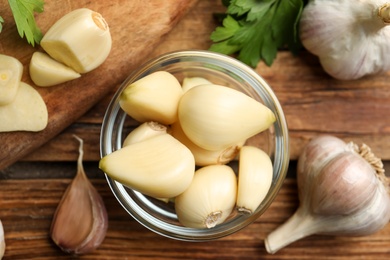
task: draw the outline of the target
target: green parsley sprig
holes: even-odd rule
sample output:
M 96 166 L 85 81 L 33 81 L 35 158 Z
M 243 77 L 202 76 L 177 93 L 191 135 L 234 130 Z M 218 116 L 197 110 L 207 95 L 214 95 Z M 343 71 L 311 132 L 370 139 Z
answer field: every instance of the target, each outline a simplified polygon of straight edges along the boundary
M 222 25 L 216 28 L 210 37 L 213 42 L 209 50 L 229 55 L 237 53 L 237 58 L 252 67 L 256 67 L 261 59 L 270 67 L 277 55 L 277 50 L 283 47 L 288 47 L 293 53 L 297 53 L 301 46 L 298 35 L 298 29 L 299 21 L 303 8 L 307 4 L 307 0 L 226 0 L 221 1 L 227 6 L 226 17 L 222 20 Z
M 28 43 L 32 45 L 39 44 L 43 36 L 41 31 L 37 25 L 34 16 L 34 12 L 40 13 L 44 11 L 44 0 L 8 0 L 17 28 L 19 34 L 21 38 L 25 37 Z M 2 17 L 0 17 L 0 32 L 1 32 L 4 21 Z

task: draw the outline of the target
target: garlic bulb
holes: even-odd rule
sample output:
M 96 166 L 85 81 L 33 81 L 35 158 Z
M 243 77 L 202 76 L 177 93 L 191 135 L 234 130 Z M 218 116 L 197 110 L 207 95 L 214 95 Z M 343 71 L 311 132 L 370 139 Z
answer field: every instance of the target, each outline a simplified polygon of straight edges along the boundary
M 298 159 L 297 179 L 300 204 L 294 215 L 285 223 L 268 235 L 265 241 L 266 248 L 269 253 L 273 253 L 293 242 L 304 237 L 315 234 L 363 236 L 371 234 L 383 228 L 390 221 L 390 206 L 389 185 L 384 173 L 383 165 L 380 159 L 375 156 L 367 145 L 358 146 L 352 142 L 348 144 L 333 136 L 321 136 L 310 141 Z
M 65 252 L 75 254 L 84 254 L 90 252 L 100 246 L 105 237 L 108 225 L 108 221 L 107 212 L 103 201 L 100 195 L 88 179 L 83 168 L 82 163 L 83 149 L 82 151 L 83 140 L 75 136 L 80 142 L 79 155 L 78 161 L 77 174 L 65 192 L 55 212 L 50 230 L 50 234 L 53 241 Z
M 181 126 L 185 134 L 192 142 L 201 147 L 208 150 L 220 150 L 236 144 L 270 127 L 275 122 L 275 116 L 271 110 L 261 103 L 243 93 L 228 87 L 217 85 L 200 85 L 192 88 L 184 93 L 179 103 L 178 115 Z
M 134 119 L 140 122 L 155 121 L 167 125 L 174 123 L 177 119 L 177 114 L 178 104 L 183 92 L 180 83 L 173 75 L 168 72 L 162 71 L 157 71 L 142 78 L 130 84 L 125 88 L 120 97 L 119 104 L 124 111 Z
M 161 134 L 166 134 L 168 129 L 168 127 L 157 122 L 150 121 L 148 122 L 143 123 L 130 132 L 126 137 L 123 143 L 123 146 L 127 146 L 147 139 Z
M 238 181 L 238 189 L 236 205 L 238 212 L 249 214 L 254 212 L 265 198 L 271 186 L 273 174 L 273 165 L 271 160 L 267 153 L 256 147 L 252 146 L 243 146 L 240 151 L 239 158 Z
M 190 186 L 185 191 L 175 198 L 175 208 L 178 219 L 181 224 L 187 227 L 196 228 L 211 228 L 225 221 L 231 213 L 235 205 L 237 191 L 236 176 L 232 168 L 226 165 L 213 165 L 203 167 L 197 170 Z
M 239 152 L 241 147 L 244 145 L 245 141 L 238 142 L 238 143 L 222 149 L 218 150 L 210 150 L 204 149 L 195 144 L 186 136 L 181 127 L 179 121 L 171 125 L 171 135 L 185 145 L 192 153 L 194 156 L 196 166 L 204 166 L 218 164 L 226 164 L 235 158 Z
M 146 195 L 157 198 L 171 198 L 178 195 L 188 188 L 192 181 L 195 170 L 195 161 L 193 156 L 188 148 L 173 137 L 167 133 L 152 137 L 137 143 L 131 144 L 103 157 L 99 163 L 99 168 L 105 172 L 108 176 L 132 189 L 136 190 Z
M 344 80 L 358 79 L 366 75 L 382 72 L 390 69 L 390 60 L 386 58 L 390 50 L 390 27 L 386 26 L 390 23 L 390 1 L 386 0 L 361 0 L 357 1 L 343 0 L 332 1 L 326 0 L 312 0 L 304 8 L 300 21 L 300 38 L 303 45 L 308 51 L 318 56 L 323 68 L 328 74 L 337 79 Z
M 4 231 L 3 226 L 1 220 L 0 221 L 0 258 L 1 260 L 3 256 L 4 256 L 6 244 L 5 245 Z

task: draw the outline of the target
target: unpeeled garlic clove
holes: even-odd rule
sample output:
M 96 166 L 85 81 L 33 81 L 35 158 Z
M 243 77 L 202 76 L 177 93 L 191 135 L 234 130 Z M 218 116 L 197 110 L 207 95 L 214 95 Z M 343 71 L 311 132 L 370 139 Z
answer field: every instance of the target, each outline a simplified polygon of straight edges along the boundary
M 1 260 L 3 256 L 4 256 L 6 244 L 5 245 L 4 231 L 3 226 L 1 220 L 0 221 L 0 258 Z
M 45 53 L 39 52 L 34 52 L 31 59 L 29 66 L 29 70 L 30 76 L 32 80 L 37 86 L 44 87 L 48 87 L 52 86 L 72 80 L 80 77 L 81 75 L 69 67 L 53 59 Z
M 60 62 L 65 64 L 74 70 L 79 73 L 86 73 L 100 66 L 106 59 L 111 51 L 112 41 L 110 31 L 107 23 L 102 15 L 87 8 L 79 8 L 68 13 L 58 20 L 47 32 L 43 37 L 40 43 L 42 47 L 51 57 Z
M 195 161 L 193 156 L 189 149 L 169 134 L 162 134 L 121 148 L 103 157 L 99 163 L 99 168 L 105 172 L 108 176 L 132 189 L 136 190 L 146 195 L 156 198 L 171 198 L 178 195 L 188 188 L 193 178 L 195 167 Z
M 258 148 L 253 146 L 243 146 L 240 150 L 239 158 L 238 179 L 238 188 L 236 205 L 238 212 L 249 214 L 252 214 L 258 207 L 267 195 L 272 183 L 273 171 L 273 167 L 271 159 L 265 152 Z
M 100 195 L 88 179 L 83 168 L 82 163 L 83 149 L 82 151 L 83 142 L 81 138 L 75 137 L 80 141 L 79 156 L 78 161 L 77 174 L 65 192 L 58 206 L 54 215 L 50 230 L 50 234 L 53 241 L 65 252 L 75 254 L 84 254 L 90 252 L 98 247 L 103 241 L 105 237 L 108 225 L 108 217 L 104 203 Z
M 125 88 L 120 96 L 119 104 L 124 111 L 134 119 L 140 122 L 154 121 L 166 125 L 174 123 L 177 119 L 177 112 L 178 104 L 183 92 L 182 91 L 180 83 L 171 73 L 163 71 L 157 71 L 142 78 L 132 83 Z
M 183 94 L 179 104 L 178 113 L 180 123 L 183 130 L 187 137 L 193 142 L 204 149 L 211 150 L 220 150 L 238 143 L 270 127 L 276 119 L 272 111 L 267 107 L 261 103 L 239 91 L 224 86 L 216 85 L 200 85 L 192 88 Z
M 235 206 L 237 190 L 237 183 L 236 176 L 232 168 L 226 165 L 212 165 L 203 167 L 197 170 L 190 186 L 185 191 L 175 198 L 175 208 L 178 219 L 181 224 L 187 227 L 196 228 L 211 228 L 223 222 L 229 217 Z
M 226 164 L 235 158 L 239 152 L 240 148 L 244 145 L 245 141 L 242 141 L 238 143 L 223 149 L 219 150 L 210 150 L 204 149 L 195 144 L 186 136 L 181 127 L 179 121 L 171 125 L 171 135 L 177 139 L 187 147 L 191 151 L 194 156 L 195 160 L 195 164 L 198 166 L 203 166 L 219 164 Z
M 23 70 L 23 66 L 21 62 L 17 59 L 11 56 L 0 54 L 0 106 L 10 104 L 16 97 L 19 86 L 22 76 Z
M 147 139 L 158 135 L 165 134 L 167 133 L 168 127 L 157 122 L 150 121 L 148 122 L 143 123 L 130 132 L 126 137 L 123 143 L 123 146 L 127 146 Z

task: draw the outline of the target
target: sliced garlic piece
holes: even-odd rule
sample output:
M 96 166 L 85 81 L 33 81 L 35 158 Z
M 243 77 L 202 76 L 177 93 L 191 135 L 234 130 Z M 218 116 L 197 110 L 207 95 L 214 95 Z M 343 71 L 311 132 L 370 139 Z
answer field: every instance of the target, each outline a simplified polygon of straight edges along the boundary
M 178 104 L 183 92 L 182 91 L 180 83 L 173 75 L 168 72 L 163 71 L 159 71 L 148 75 L 127 86 L 125 90 L 121 94 L 119 103 L 121 107 L 126 113 L 139 122 L 154 121 L 167 125 L 174 123 L 177 119 L 177 112 Z
M 6 105 L 0 106 L 0 132 L 17 131 L 41 131 L 47 126 L 48 122 L 48 111 L 45 103 L 38 91 L 31 86 L 21 81 L 15 98 L 11 103 Z
M 44 53 L 40 52 L 34 52 L 30 61 L 29 70 L 30 76 L 33 82 L 38 86 L 43 87 L 47 87 L 52 86 L 72 80 L 80 77 L 81 75 L 69 67 L 53 59 L 48 55 Z
M 150 121 L 142 124 L 137 127 L 127 135 L 123 143 L 123 146 L 127 146 L 150 138 L 159 135 L 168 133 L 167 132 L 168 127 L 157 122 Z
M 250 214 L 254 212 L 265 198 L 271 186 L 273 174 L 273 166 L 270 158 L 267 153 L 256 147 L 252 146 L 243 146 L 240 151 L 239 158 L 238 181 L 238 189 L 236 206 L 239 212 Z
M 174 197 L 186 190 L 192 180 L 195 169 L 195 162 L 192 154 L 187 147 L 168 134 L 163 134 L 126 146 L 107 155 L 102 158 L 99 163 L 99 168 L 103 170 L 108 176 L 132 189 L 136 190 L 146 195 L 157 198 L 169 198 Z
M 179 140 L 182 143 L 191 151 L 194 156 L 195 160 L 195 164 L 198 166 L 203 166 L 219 164 L 226 164 L 232 160 L 238 155 L 240 148 L 244 145 L 245 141 L 242 141 L 238 143 L 223 149 L 219 150 L 209 150 L 202 148 L 195 144 L 186 136 L 181 127 L 179 121 L 171 125 L 171 132 L 172 136 Z
M 0 221 L 0 258 L 1 260 L 3 256 L 4 256 L 6 244 L 5 245 L 4 231 L 3 226 L 1 220 Z
M 60 18 L 47 32 L 43 37 L 40 44 L 45 51 L 53 58 L 58 61 L 67 65 L 79 73 L 86 73 L 100 66 L 106 59 L 111 51 L 112 41 L 108 25 L 102 15 L 87 8 L 81 8 L 72 11 Z
M 275 116 L 269 108 L 252 98 L 239 91 L 226 87 L 218 85 L 201 85 L 195 87 L 184 93 L 179 103 L 178 114 L 179 120 L 184 132 L 190 140 L 202 148 L 210 150 L 219 150 L 236 144 L 266 129 L 272 125 L 275 120 Z
M 11 103 L 15 99 L 16 95 L 22 76 L 23 70 L 23 66 L 21 62 L 17 59 L 11 56 L 0 54 L 0 106 L 5 105 Z
M 183 79 L 182 86 L 183 92 L 185 92 L 192 88 L 193 87 L 201 85 L 209 84 L 213 84 L 210 81 L 202 77 L 187 77 Z
M 211 165 L 198 169 L 195 174 L 191 185 L 181 194 L 175 198 L 175 208 L 179 222 L 186 227 L 197 228 L 211 228 L 223 222 L 228 218 L 235 206 L 237 190 L 237 183 L 236 176 L 232 168 L 226 165 Z

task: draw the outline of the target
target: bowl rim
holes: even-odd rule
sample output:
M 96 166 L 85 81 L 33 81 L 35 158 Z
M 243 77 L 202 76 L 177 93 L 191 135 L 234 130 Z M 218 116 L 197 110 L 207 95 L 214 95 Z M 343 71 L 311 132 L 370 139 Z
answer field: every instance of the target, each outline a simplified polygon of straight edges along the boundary
M 234 233 L 244 228 L 253 222 L 265 212 L 274 200 L 284 182 L 287 172 L 290 160 L 289 140 L 287 122 L 285 118 L 283 110 L 275 94 L 272 89 L 268 84 L 254 69 L 232 57 L 222 54 L 206 50 L 182 50 L 165 53 L 149 60 L 141 65 L 128 76 L 123 82 L 113 96 L 107 108 L 102 122 L 100 136 L 100 154 L 101 158 L 114 151 L 112 145 L 119 149 L 121 145 L 118 140 L 113 145 L 112 140 L 113 132 L 109 132 L 114 129 L 116 135 L 122 135 L 123 124 L 126 117 L 124 112 L 119 120 L 121 123 L 120 127 L 114 128 L 114 121 L 110 119 L 113 115 L 117 117 L 121 109 L 118 102 L 120 94 L 130 81 L 134 81 L 167 64 L 191 60 L 196 58 L 201 61 L 205 60 L 209 61 L 222 62 L 227 70 L 233 69 L 247 76 L 254 81 L 260 83 L 263 95 L 258 93 L 259 89 L 254 90 L 262 99 L 265 95 L 269 99 L 264 102 L 272 104 L 271 110 L 274 112 L 281 134 L 275 137 L 275 157 L 272 163 L 281 162 L 274 166 L 274 172 L 278 177 L 272 180 L 274 187 L 271 193 L 269 191 L 261 210 L 249 216 L 243 215 L 236 217 L 238 225 L 227 228 L 222 224 L 199 234 L 199 229 L 181 227 L 161 221 L 151 216 L 140 207 L 128 194 L 125 187 L 120 183 L 114 180 L 104 173 L 109 186 L 116 199 L 125 210 L 139 223 L 150 230 L 156 233 L 169 238 L 185 241 L 206 241 L 218 239 Z M 135 191 L 133 192 L 138 196 L 144 196 Z M 277 154 L 276 151 L 283 151 Z M 111 149 L 106 148 L 111 145 Z

